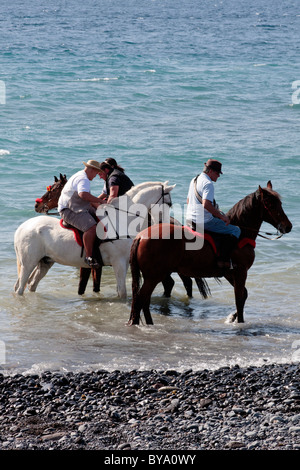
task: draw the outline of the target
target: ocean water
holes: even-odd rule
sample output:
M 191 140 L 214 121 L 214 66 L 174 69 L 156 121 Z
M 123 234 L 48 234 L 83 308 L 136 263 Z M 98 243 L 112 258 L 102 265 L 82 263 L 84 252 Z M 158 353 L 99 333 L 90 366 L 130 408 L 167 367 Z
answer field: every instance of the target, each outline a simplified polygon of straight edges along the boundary
M 43 370 L 136 369 L 211 369 L 234 364 L 243 365 L 298 361 L 300 345 L 299 242 L 300 70 L 299 55 L 300 5 L 295 1 L 186 0 L 90 0 L 46 1 L 2 0 L 0 7 L 1 46 L 0 51 L 0 242 L 0 366 L 3 373 L 38 372 Z M 185 204 L 189 181 L 201 171 L 208 156 L 222 160 L 224 174 L 215 185 L 216 199 L 224 212 L 237 201 L 271 180 L 274 188 L 282 195 L 283 206 L 293 225 L 293 231 L 278 240 L 257 239 L 256 260 L 249 273 L 247 284 L 249 294 L 243 325 L 228 324 L 225 319 L 234 309 L 233 290 L 224 280 L 221 285 L 209 280 L 213 296 L 203 301 L 194 286 L 194 299 L 188 300 L 178 276 L 171 299 L 162 299 L 162 287 L 157 287 L 150 303 L 155 326 L 126 327 L 130 312 L 130 277 L 128 273 L 128 302 L 121 302 L 116 296 L 115 278 L 109 266 L 103 271 L 101 294 L 94 294 L 90 283 L 84 296 L 77 296 L 78 270 L 56 264 L 41 282 L 36 292 L 17 296 L 14 292 L 17 271 L 13 240 L 15 230 L 26 219 L 40 216 L 34 212 L 34 200 L 43 194 L 55 175 L 66 174 L 68 178 L 89 159 L 104 160 L 108 156 L 115 157 L 135 183 L 160 180 L 176 184 L 171 197 L 177 210 Z M 102 183 L 94 180 L 91 188 L 94 194 L 101 193 Z M 263 229 L 274 231 L 267 224 Z

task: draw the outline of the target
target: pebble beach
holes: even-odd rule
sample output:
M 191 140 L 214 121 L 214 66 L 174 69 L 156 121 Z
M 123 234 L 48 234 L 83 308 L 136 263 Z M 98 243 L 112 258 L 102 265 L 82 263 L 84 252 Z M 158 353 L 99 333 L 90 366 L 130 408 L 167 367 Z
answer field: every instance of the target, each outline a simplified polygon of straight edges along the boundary
M 75 373 L 45 372 L 40 375 L 28 375 L 0 376 L 0 450 L 86 450 L 141 451 L 160 450 L 171 451 L 238 450 L 300 450 L 300 389 L 299 364 L 277 364 L 258 367 L 251 366 L 244 368 L 236 366 L 210 370 L 177 372 L 173 370 L 155 371 L 117 371 L 110 372 L 103 370 Z

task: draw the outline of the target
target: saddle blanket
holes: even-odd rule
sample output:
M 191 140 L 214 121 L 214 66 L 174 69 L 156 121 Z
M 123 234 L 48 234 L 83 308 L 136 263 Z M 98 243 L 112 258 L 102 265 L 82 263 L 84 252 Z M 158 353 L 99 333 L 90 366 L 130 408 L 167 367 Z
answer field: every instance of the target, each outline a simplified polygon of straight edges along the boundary
M 210 233 L 204 232 L 204 235 L 201 233 L 194 231 L 191 227 L 185 226 L 185 229 L 190 231 L 190 232 L 195 234 L 195 236 L 199 236 L 203 238 L 210 243 L 216 255 L 218 252 L 217 246 L 212 234 Z M 242 248 L 248 244 L 252 246 L 254 248 L 256 247 L 256 243 L 255 240 L 248 238 L 244 238 L 238 241 L 238 248 Z M 218 235 L 219 239 L 221 238 L 219 233 Z

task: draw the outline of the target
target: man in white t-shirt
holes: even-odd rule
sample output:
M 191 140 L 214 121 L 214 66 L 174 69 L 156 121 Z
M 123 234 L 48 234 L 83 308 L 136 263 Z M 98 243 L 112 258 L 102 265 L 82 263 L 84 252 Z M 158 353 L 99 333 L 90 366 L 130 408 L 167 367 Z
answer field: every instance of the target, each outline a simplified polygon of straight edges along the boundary
M 187 224 L 196 230 L 203 233 L 205 230 L 221 234 L 230 235 L 232 236 L 230 245 L 234 246 L 241 233 L 240 227 L 231 225 L 228 217 L 219 210 L 214 198 L 214 187 L 213 183 L 216 182 L 219 177 L 222 173 L 222 164 L 218 161 L 210 158 L 204 165 L 204 171 L 197 177 L 192 179 L 189 188 L 187 203 L 187 212 L 186 216 Z
M 83 237 L 83 242 L 86 254 L 85 262 L 91 267 L 99 267 L 97 261 L 93 259 L 93 247 L 96 236 L 97 221 L 95 217 L 96 208 L 104 201 L 90 193 L 90 189 L 91 181 L 100 173 L 100 163 L 94 160 L 89 160 L 87 163 L 83 162 L 85 168 L 74 174 L 68 181 L 64 187 L 58 202 L 58 210 L 63 220 L 73 226 L 84 232 Z

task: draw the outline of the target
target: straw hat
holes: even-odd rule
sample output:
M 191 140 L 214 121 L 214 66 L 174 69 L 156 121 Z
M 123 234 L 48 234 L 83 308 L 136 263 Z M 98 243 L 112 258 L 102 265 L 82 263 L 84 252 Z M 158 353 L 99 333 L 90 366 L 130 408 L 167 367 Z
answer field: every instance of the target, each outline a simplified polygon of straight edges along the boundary
M 94 160 L 88 160 L 88 162 L 83 162 L 83 164 L 87 167 L 100 171 L 101 169 L 100 170 L 100 165 L 98 161 Z

